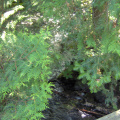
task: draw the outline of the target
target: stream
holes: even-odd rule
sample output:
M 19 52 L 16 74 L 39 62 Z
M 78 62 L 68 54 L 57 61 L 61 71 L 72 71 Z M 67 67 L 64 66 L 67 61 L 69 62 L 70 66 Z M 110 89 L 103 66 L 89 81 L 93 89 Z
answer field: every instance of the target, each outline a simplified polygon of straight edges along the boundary
M 101 93 L 103 92 L 93 93 L 95 94 L 90 93 L 90 91 L 87 85 L 83 84 L 82 83 L 80 80 L 66 79 L 62 77 L 58 80 L 52 80 L 52 81 L 55 85 L 54 89 L 53 87 L 53 92 L 52 97 L 53 98 L 49 99 L 49 108 L 47 109 L 43 112 L 45 116 L 46 117 L 41 120 L 95 120 L 97 119 L 113 112 L 112 106 L 107 107 L 105 104 L 105 96 Z

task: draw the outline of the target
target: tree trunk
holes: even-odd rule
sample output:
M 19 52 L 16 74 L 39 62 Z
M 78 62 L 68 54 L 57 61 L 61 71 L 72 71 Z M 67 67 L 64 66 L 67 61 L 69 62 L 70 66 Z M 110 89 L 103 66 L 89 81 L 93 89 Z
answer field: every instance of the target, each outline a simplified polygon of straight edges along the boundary
M 108 2 L 105 2 L 105 0 L 93 0 L 93 9 L 92 7 L 93 12 L 92 16 L 93 22 L 93 29 L 95 37 L 95 39 L 99 39 L 100 41 L 101 37 L 101 36 L 105 28 L 107 27 L 108 23 Z

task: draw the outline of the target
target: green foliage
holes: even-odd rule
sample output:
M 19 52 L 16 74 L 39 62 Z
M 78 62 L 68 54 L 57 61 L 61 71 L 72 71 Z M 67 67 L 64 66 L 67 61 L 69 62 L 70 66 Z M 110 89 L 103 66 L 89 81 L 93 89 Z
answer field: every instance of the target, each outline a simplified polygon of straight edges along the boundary
M 1 51 L 4 57 L 0 59 L 4 61 L 2 61 L 0 77 L 1 76 L 0 82 L 1 80 L 0 88 L 1 88 L 0 92 L 0 96 L 1 104 L 3 101 L 1 100 L 5 100 L 5 106 L 3 109 L 3 115 L 2 119 L 5 120 L 16 119 L 14 120 L 28 119 L 30 120 L 39 119 L 43 117 L 42 111 L 46 109 L 47 107 L 48 98 L 52 97 L 51 96 L 51 88 L 49 88 L 53 85 L 47 81 L 48 78 L 51 73 L 50 71 L 50 67 L 51 61 L 49 56 L 49 52 L 50 52 L 48 49 L 49 45 L 44 40 L 49 39 L 50 35 L 49 31 L 47 31 L 41 30 L 39 34 L 34 34 L 36 35 L 24 33 L 21 32 L 16 34 L 10 33 L 6 33 L 6 36 L 3 44 L 2 51 Z
M 74 67 L 72 66 L 69 70 L 65 71 L 64 75 L 65 75 L 67 79 L 72 73 L 72 69 L 73 69 L 79 72 L 79 77 L 77 78 L 82 79 L 83 83 L 87 83 L 88 84 L 91 91 L 92 92 L 97 92 L 102 90 L 107 97 L 106 101 L 106 105 L 107 104 L 111 103 L 115 109 L 116 107 L 115 105 L 117 101 L 115 97 L 114 98 L 114 93 L 112 89 L 114 89 L 117 84 L 117 80 L 119 80 L 120 78 L 119 71 L 120 71 L 119 67 L 120 67 L 119 61 L 120 55 L 120 50 L 119 45 L 120 41 L 119 34 L 119 22 L 118 24 L 114 26 L 114 22 L 113 20 L 111 24 L 111 20 L 118 19 L 119 13 L 119 6 L 117 10 L 116 7 L 120 4 L 118 0 L 95 0 L 91 1 L 87 0 L 83 1 L 76 0 L 72 1 L 73 0 L 61 1 L 63 2 L 57 0 L 53 1 L 46 1 L 41 5 L 44 7 L 38 8 L 42 11 L 43 15 L 51 17 L 54 20 L 59 20 L 58 26 L 61 26 L 56 31 L 59 33 L 63 34 L 61 43 L 64 43 L 63 48 L 63 49 L 58 51 L 62 52 L 60 57 L 64 56 L 63 57 L 63 62 L 65 58 L 64 55 L 73 49 L 75 51 L 71 54 L 71 58 L 73 58 L 75 62 Z M 71 43 L 71 41 L 75 41 L 76 46 L 71 48 L 72 47 L 66 47 L 66 45 Z M 108 89 L 104 86 L 109 83 L 112 87 Z M 68 33 L 67 37 L 64 37 L 66 33 Z M 66 59 L 65 65 L 67 64 L 67 60 Z M 104 92 L 104 91 L 108 91 L 109 92 Z M 60 60 L 59 58 L 58 61 Z
M 9 119 L 9 118 L 18 120 L 21 119 L 38 119 L 43 117 L 42 112 L 47 106 L 47 98 L 49 98 L 51 93 L 50 87 L 52 84 L 48 83 L 47 80 L 51 72 L 49 71 L 54 71 L 54 69 L 58 69 L 62 66 L 67 67 L 63 74 L 67 78 L 71 78 L 72 76 L 73 69 L 79 72 L 78 78 L 84 83 L 89 85 L 91 92 L 103 91 L 107 98 L 106 103 L 108 106 L 110 102 L 116 110 L 116 106 L 117 100 L 114 94 L 114 90 L 120 77 L 120 66 L 119 62 L 120 56 L 120 32 L 119 28 L 120 4 L 119 0 L 79 0 L 37 0 L 28 1 L 23 0 L 22 6 L 29 9 L 25 9 L 24 17 L 21 18 L 15 17 L 16 21 L 20 22 L 15 22 L 17 27 L 18 32 L 21 25 L 21 21 L 27 16 L 30 16 L 30 11 L 36 14 L 40 12 L 40 17 L 35 26 L 35 24 L 23 26 L 28 33 L 19 32 L 21 33 L 6 32 L 5 39 L 3 34 L 2 37 L 3 40 L 0 40 L 0 69 L 0 74 L 1 86 L 0 97 L 1 103 L 5 102 L 2 108 L 3 115 L 3 119 Z M 7 23 L 5 27 L 3 23 L 8 22 L 8 17 L 9 18 L 17 13 L 17 17 L 24 13 L 19 13 L 20 8 L 18 10 L 1 20 L 2 27 L 5 31 L 0 33 L 2 34 L 6 31 L 7 25 Z M 48 25 L 53 36 L 49 40 L 50 34 L 47 30 L 45 33 L 42 29 L 39 34 L 31 34 L 35 33 L 34 29 L 42 28 L 47 29 Z M 17 4 L 13 5 L 13 0 L 6 0 L 3 2 L 7 5 L 4 7 L 9 7 L 13 8 L 18 6 L 19 2 L 17 0 Z M 106 88 L 105 85 L 109 83 L 110 88 Z M 61 36 L 59 40 L 55 37 L 56 35 Z M 73 62 L 74 59 L 75 63 L 71 65 L 71 61 Z M 3 13 L 4 18 L 5 13 Z
M 66 79 L 72 78 L 73 76 L 72 77 L 73 69 L 73 65 L 69 65 L 68 68 L 67 66 L 65 71 L 64 69 L 63 76 L 67 78 Z
M 88 33 L 86 38 L 83 38 L 83 32 L 81 31 L 79 36 L 78 34 L 78 57 L 76 60 L 74 70 L 78 71 L 79 73 L 78 79 L 79 78 L 80 80 L 81 78 L 83 83 L 87 83 L 88 84 L 91 91 L 92 92 L 97 92 L 102 90 L 103 92 L 106 96 L 107 97 L 106 102 L 106 103 L 108 106 L 110 102 L 112 104 L 114 109 L 117 109 L 116 102 L 117 104 L 117 99 L 115 98 L 114 93 L 115 86 L 117 86 L 117 80 L 119 80 L 120 78 L 120 66 L 119 62 L 120 56 L 120 50 L 119 46 L 120 41 L 119 34 L 119 25 L 115 26 L 108 21 L 104 27 L 104 28 L 101 29 L 102 24 L 100 20 L 100 19 L 104 19 L 104 14 L 106 14 L 107 15 L 105 11 L 103 12 L 101 11 L 102 16 L 98 16 L 98 19 L 96 20 L 97 24 L 97 29 L 93 29 L 89 35 L 88 36 Z M 113 5 L 112 2 L 114 1 L 109 2 L 109 15 L 113 15 L 115 15 L 111 17 L 117 19 L 117 12 L 115 8 L 114 10 L 114 14 L 113 13 L 113 12 L 111 9 L 111 3 L 113 7 L 114 7 L 119 4 L 118 2 Z M 99 10 L 100 5 L 99 7 L 98 2 L 104 10 L 104 1 L 99 1 L 99 0 L 94 3 L 94 7 L 96 7 L 96 11 Z M 109 89 L 105 88 L 105 86 L 108 82 L 109 83 L 111 87 Z M 110 16 L 108 16 L 105 18 L 109 17 L 110 20 L 111 16 Z M 85 31 L 87 34 L 87 30 Z M 99 31 L 102 30 L 103 32 Z

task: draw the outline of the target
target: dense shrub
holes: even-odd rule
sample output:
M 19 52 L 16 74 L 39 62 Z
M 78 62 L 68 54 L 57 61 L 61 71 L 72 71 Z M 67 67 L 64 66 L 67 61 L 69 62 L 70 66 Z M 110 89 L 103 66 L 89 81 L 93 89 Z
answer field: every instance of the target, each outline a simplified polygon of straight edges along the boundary
M 0 92 L 0 96 L 1 104 L 5 104 L 2 109 L 3 117 L 1 117 L 5 120 L 12 119 L 19 120 L 23 119 L 23 120 L 27 119 L 31 120 L 35 119 L 39 119 L 43 116 L 42 111 L 46 109 L 47 107 L 47 102 L 49 97 L 50 99 L 51 90 L 50 86 L 53 85 L 47 81 L 48 78 L 51 72 L 50 73 L 50 68 L 49 66 L 51 62 L 49 55 L 50 50 L 49 52 L 48 47 L 50 46 L 44 40 L 49 39 L 50 33 L 47 31 L 41 30 L 39 34 L 34 34 L 36 35 L 19 32 L 19 34 L 7 33 L 3 43 L 0 45 L 2 45 L 1 52 L 1 65 L 0 82 L 1 80 L 0 88 L 1 88 Z

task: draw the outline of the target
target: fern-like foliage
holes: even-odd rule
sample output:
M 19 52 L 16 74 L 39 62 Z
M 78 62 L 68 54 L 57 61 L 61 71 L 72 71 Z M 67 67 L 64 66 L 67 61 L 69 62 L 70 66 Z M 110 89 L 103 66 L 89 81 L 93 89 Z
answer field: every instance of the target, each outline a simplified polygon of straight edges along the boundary
M 92 15 L 93 23 L 95 20 L 95 22 L 91 28 L 92 29 L 91 33 L 86 34 L 89 28 L 88 29 L 84 29 L 84 31 L 80 31 L 79 35 L 77 36 L 78 42 L 78 59 L 76 60 L 74 70 L 76 70 L 80 73 L 78 79 L 82 79 L 83 83 L 87 83 L 89 85 L 91 92 L 103 91 L 107 98 L 106 100 L 106 104 L 107 104 L 111 103 L 115 109 L 117 109 L 116 102 L 117 104 L 117 100 L 114 96 L 114 90 L 118 80 L 120 79 L 120 62 L 119 64 L 120 56 L 120 48 L 119 25 L 119 18 L 117 25 L 112 20 L 112 23 L 108 20 L 107 19 L 111 17 L 111 15 L 114 19 L 116 18 L 117 20 L 119 8 L 116 11 L 116 6 L 120 3 L 116 0 L 115 4 L 113 5 L 114 0 L 106 2 L 107 3 L 110 16 L 107 16 L 107 9 L 104 8 L 105 2 L 106 1 L 100 0 L 102 1 L 97 0 L 99 1 L 93 2 L 93 9 L 92 9 L 95 15 L 101 14 L 100 15 L 102 16 L 97 16 L 97 18 L 93 16 Z M 108 83 L 110 84 L 110 88 L 105 88 L 105 84 L 106 84 Z M 102 22 L 105 18 L 108 22 L 107 21 L 106 25 Z M 99 11 L 100 7 L 102 7 L 101 11 Z M 97 2 L 101 3 L 100 4 L 99 6 Z M 111 10 L 111 7 L 115 9 Z M 103 13 L 102 9 L 105 9 Z M 83 24 L 83 26 L 87 26 L 85 25 Z
M 1 80 L 0 89 L 0 98 L 1 102 L 5 101 L 5 105 L 3 108 L 3 115 L 2 119 L 5 120 L 26 120 L 32 120 L 39 119 L 43 117 L 42 111 L 46 109 L 47 107 L 48 100 L 51 96 L 50 94 L 52 93 L 50 88 L 52 84 L 47 81 L 48 78 L 50 74 L 51 74 L 49 64 L 50 66 L 51 61 L 49 55 L 48 55 L 50 51 L 48 49 L 49 45 L 44 40 L 49 39 L 50 35 L 49 31 L 47 31 L 41 30 L 39 34 L 34 34 L 36 35 L 24 33 L 21 32 L 16 34 L 10 33 L 6 33 L 7 35 L 5 39 L 3 48 L 2 52 L 4 56 L 5 57 L 0 59 L 3 60 L 3 64 L 1 65 L 0 82 Z

